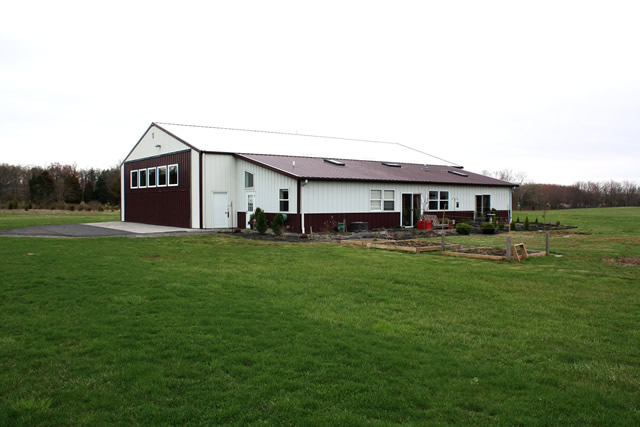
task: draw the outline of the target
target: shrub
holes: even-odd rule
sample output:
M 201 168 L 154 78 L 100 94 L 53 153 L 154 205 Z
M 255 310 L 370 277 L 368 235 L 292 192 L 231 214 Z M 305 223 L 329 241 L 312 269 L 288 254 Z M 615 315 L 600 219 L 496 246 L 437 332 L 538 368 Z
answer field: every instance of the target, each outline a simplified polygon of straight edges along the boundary
M 282 234 L 284 226 L 284 220 L 282 215 L 278 213 L 279 214 L 276 214 L 272 222 L 271 227 L 274 233 L 274 234 L 279 235 L 278 236 Z
M 560 221 L 557 221 L 556 224 L 556 226 L 559 226 L 560 225 Z
M 468 235 L 471 233 L 472 227 L 467 223 L 459 223 L 457 224 L 456 225 L 456 230 L 458 234 L 463 235 Z
M 525 219 L 524 225 L 524 229 L 527 230 L 529 230 L 530 226 L 529 224 L 529 220 L 528 215 Z
M 494 224 L 492 223 L 486 222 L 481 225 L 481 230 L 483 234 L 495 234 L 496 230 L 496 228 Z
M 257 231 L 261 234 L 265 234 L 267 230 L 267 221 L 266 216 L 263 210 L 259 208 L 256 208 L 255 215 L 256 223 L 256 227 Z
M 538 224 L 538 218 L 537 216 L 534 222 L 537 224 Z
M 516 223 L 520 223 L 521 222 L 519 217 L 517 217 Z

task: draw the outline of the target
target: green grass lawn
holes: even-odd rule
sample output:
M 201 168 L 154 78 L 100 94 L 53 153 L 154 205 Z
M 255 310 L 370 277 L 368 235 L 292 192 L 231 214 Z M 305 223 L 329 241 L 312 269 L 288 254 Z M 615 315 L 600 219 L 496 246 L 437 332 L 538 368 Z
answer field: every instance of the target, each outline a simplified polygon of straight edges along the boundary
M 546 219 L 543 221 L 544 211 L 513 211 L 513 218 L 519 218 L 523 223 L 527 215 L 531 223 L 538 217 L 539 222 L 554 222 L 560 221 L 561 224 L 578 226 L 581 232 L 592 233 L 602 235 L 627 235 L 640 236 L 640 209 L 636 207 L 624 207 L 622 208 L 596 208 L 572 209 L 549 211 L 546 212 Z
M 105 211 L 101 212 L 93 211 L 85 211 L 79 212 L 75 211 L 49 210 L 32 209 L 28 211 L 20 210 L 0 210 L 0 229 L 12 229 L 32 226 L 49 225 L 57 225 L 115 221 L 120 221 L 120 211 Z
M 72 239 L 0 238 L 0 425 L 101 424 L 396 424 L 578 424 L 639 425 L 640 413 L 640 268 L 621 261 L 640 259 L 640 237 L 608 226 L 600 233 L 594 218 L 608 217 L 617 225 L 639 215 L 638 208 L 591 213 L 576 231 L 554 234 L 551 251 L 564 257 L 537 258 L 518 264 L 354 248 L 319 243 L 291 244 L 250 241 L 236 236 L 208 235 L 136 239 L 124 238 Z M 466 241 L 499 246 L 505 236 L 469 236 Z M 517 237 L 535 245 L 541 240 L 541 233 L 517 233 Z M 584 228 L 591 234 L 576 234 Z

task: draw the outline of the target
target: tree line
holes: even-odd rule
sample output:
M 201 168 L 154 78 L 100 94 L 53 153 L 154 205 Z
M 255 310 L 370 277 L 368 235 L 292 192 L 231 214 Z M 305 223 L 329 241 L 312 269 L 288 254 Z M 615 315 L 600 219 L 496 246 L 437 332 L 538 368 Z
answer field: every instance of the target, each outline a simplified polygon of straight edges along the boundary
M 515 173 L 508 169 L 494 172 L 483 171 L 483 174 L 520 185 L 514 190 L 513 203 L 515 209 L 532 210 L 576 208 L 615 207 L 640 206 L 640 186 L 634 182 L 626 181 L 620 182 L 612 180 L 596 182 L 588 181 L 581 181 L 571 185 L 525 183 L 527 176 L 522 172 Z
M 540 184 L 523 184 L 514 191 L 514 206 L 516 209 L 531 210 L 575 208 L 640 206 L 640 186 L 630 181 L 619 182 L 611 180 L 600 182 L 578 182 L 572 185 Z
M 4 208 L 65 208 L 85 204 L 97 204 L 112 207 L 119 207 L 120 201 L 120 170 L 118 166 L 103 170 L 95 169 L 79 169 L 74 165 L 65 165 L 54 163 L 45 168 L 34 166 L 21 166 L 5 164 L 0 164 L 0 206 Z

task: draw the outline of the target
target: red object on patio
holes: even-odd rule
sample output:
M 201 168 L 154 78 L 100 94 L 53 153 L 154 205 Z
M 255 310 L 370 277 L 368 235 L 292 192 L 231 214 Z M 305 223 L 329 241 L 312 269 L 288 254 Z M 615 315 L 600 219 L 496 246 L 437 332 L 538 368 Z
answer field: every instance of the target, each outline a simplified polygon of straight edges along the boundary
M 420 220 L 417 223 L 417 229 L 426 229 L 426 221 Z
M 433 222 L 430 220 L 425 221 L 426 223 L 426 230 L 432 230 L 433 228 Z

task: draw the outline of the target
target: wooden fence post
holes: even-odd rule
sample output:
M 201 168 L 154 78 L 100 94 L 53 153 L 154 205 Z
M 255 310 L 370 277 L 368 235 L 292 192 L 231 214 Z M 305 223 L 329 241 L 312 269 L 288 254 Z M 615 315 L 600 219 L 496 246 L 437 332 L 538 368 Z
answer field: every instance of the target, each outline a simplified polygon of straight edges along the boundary
M 508 235 L 506 237 L 506 259 L 510 261 L 512 257 L 511 250 L 512 247 L 511 242 L 511 237 L 512 236 Z
M 444 229 L 441 236 L 441 252 L 444 252 L 445 248 L 445 234 Z
M 549 232 L 546 232 L 546 255 L 548 256 L 550 253 L 550 236 Z

